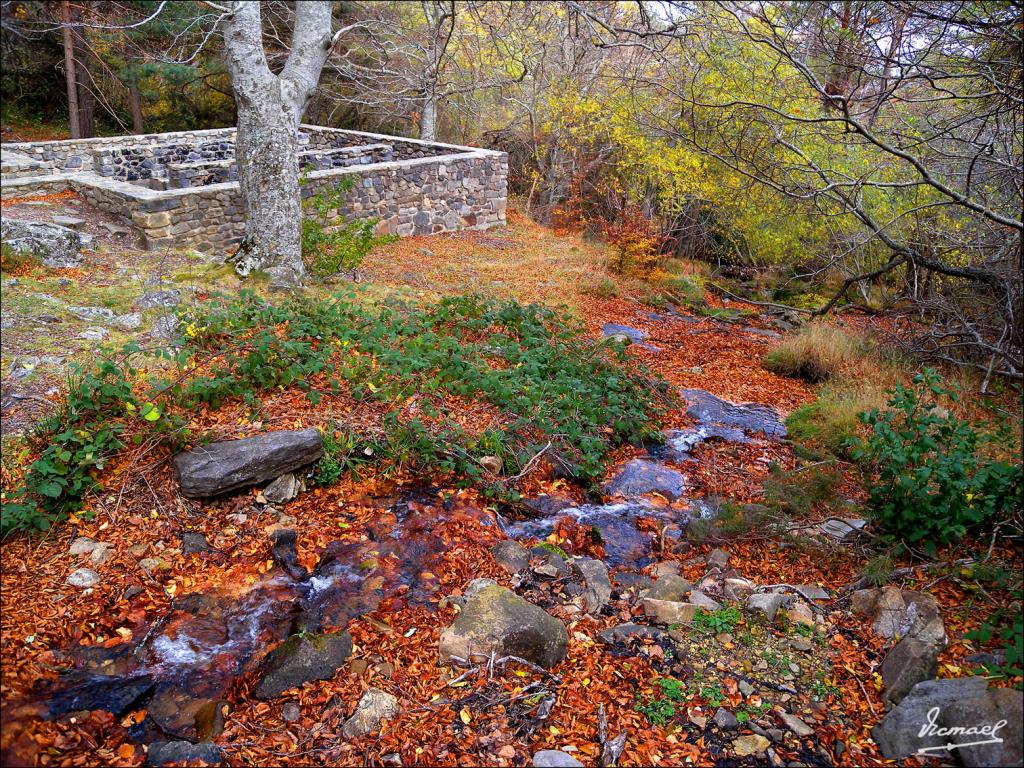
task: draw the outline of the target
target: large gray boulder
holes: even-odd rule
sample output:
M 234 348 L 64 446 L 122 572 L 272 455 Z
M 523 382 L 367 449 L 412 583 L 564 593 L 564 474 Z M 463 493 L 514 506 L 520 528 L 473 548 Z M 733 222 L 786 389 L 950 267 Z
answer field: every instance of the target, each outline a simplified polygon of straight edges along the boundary
M 659 463 L 644 459 L 633 459 L 622 466 L 616 474 L 602 489 L 607 495 L 633 498 L 652 493 L 658 493 L 671 500 L 679 499 L 685 489 L 685 479 L 681 473 Z
M 883 638 L 899 638 L 910 637 L 942 648 L 946 646 L 947 639 L 939 605 L 935 598 L 930 594 L 887 586 L 882 588 L 859 590 L 852 595 L 853 612 L 867 616 L 872 622 L 872 630 Z
M 0 223 L 0 240 L 11 247 L 18 253 L 31 255 L 39 259 L 44 266 L 55 269 L 66 268 L 76 268 L 82 264 L 81 248 L 92 242 L 73 229 L 50 223 L 25 221 L 4 217 Z
M 247 438 L 214 443 L 177 454 L 173 461 L 183 495 L 193 498 L 215 497 L 270 480 L 313 463 L 324 454 L 320 433 L 314 428 L 297 431 L 284 430 L 262 434 Z
M 692 583 L 677 574 L 668 573 L 658 578 L 654 585 L 642 596 L 649 599 L 678 602 L 682 602 L 693 589 Z
M 566 656 L 568 640 L 566 629 L 562 622 L 505 588 L 495 584 L 486 587 L 474 594 L 451 626 L 442 631 L 439 642 L 441 663 L 447 663 L 454 657 L 467 661 L 489 657 L 493 653 L 499 657 L 516 656 L 546 668 L 556 666 Z
M 889 651 L 881 666 L 880 671 L 885 688 L 883 698 L 888 707 L 896 706 L 917 683 L 934 678 L 937 671 L 937 659 L 940 651 L 936 646 L 907 636 Z
M 529 568 L 530 562 L 530 553 L 519 542 L 509 539 L 505 539 L 496 543 L 491 551 L 497 564 L 513 575 Z
M 992 728 L 991 738 L 1003 740 L 995 743 L 980 743 L 958 748 L 959 762 L 968 768 L 980 768 L 986 766 L 1024 766 L 1024 695 L 1023 691 L 1006 688 L 998 688 L 987 691 L 984 695 L 951 704 L 942 711 L 939 720 L 944 728 Z M 983 742 L 989 738 L 983 731 L 980 735 L 958 734 L 951 737 L 950 741 L 954 743 Z M 1000 728 L 995 727 L 1001 722 L 1006 724 Z
M 944 746 L 950 741 L 949 736 L 928 732 L 924 727 L 928 725 L 931 711 L 937 707 L 940 718 L 943 711 L 962 700 L 975 698 L 984 694 L 988 685 L 984 677 L 965 677 L 919 682 L 910 692 L 872 731 L 872 736 L 880 748 L 884 757 L 891 760 L 901 759 L 916 753 L 920 750 Z
M 287 690 L 301 686 L 310 681 L 331 679 L 343 665 L 352 652 L 353 642 L 348 632 L 343 631 L 338 633 L 293 635 L 269 654 L 266 660 L 262 677 L 254 690 L 254 695 L 261 699 L 275 698 Z

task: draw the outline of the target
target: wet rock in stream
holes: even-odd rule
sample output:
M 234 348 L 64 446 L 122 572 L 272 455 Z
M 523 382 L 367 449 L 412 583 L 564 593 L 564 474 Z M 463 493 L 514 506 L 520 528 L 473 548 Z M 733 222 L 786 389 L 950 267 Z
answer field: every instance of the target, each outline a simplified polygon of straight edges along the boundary
M 685 478 L 680 472 L 655 462 L 643 459 L 633 459 L 622 466 L 603 488 L 604 494 L 626 498 L 633 498 L 652 493 L 658 493 L 670 500 L 675 500 L 682 496 L 686 486 Z
M 701 389 L 684 389 L 680 391 L 689 403 L 687 415 L 697 421 L 700 426 L 715 425 L 734 428 L 750 434 L 762 433 L 769 438 L 782 438 L 786 436 L 787 430 L 779 413 L 769 406 L 756 403 L 733 404 Z
M 267 658 L 265 672 L 253 692 L 257 698 L 265 699 L 277 697 L 285 691 L 302 685 L 310 681 L 331 679 L 344 664 L 352 651 L 353 645 L 351 636 L 346 632 L 339 633 L 294 635 L 275 649 Z
M 605 551 L 604 561 L 610 566 L 628 564 L 635 567 L 640 567 L 651 561 L 651 546 L 656 534 L 648 530 L 643 530 L 636 524 L 641 520 L 655 520 L 661 525 L 669 525 L 668 536 L 678 538 L 680 525 L 684 524 L 690 517 L 686 510 L 657 507 L 643 499 L 602 505 L 584 505 L 562 509 L 550 517 L 518 521 L 506 526 L 506 533 L 514 538 L 534 537 L 543 540 L 554 530 L 559 520 L 566 518 L 580 525 L 591 527 L 599 535 Z

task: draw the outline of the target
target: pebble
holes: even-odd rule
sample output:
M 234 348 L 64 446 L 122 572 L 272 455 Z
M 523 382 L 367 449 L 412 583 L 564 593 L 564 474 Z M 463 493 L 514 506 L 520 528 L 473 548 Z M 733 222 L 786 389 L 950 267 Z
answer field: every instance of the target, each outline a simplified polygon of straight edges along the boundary
M 88 568 L 80 568 L 70 574 L 67 579 L 67 584 L 82 588 L 89 588 L 94 586 L 100 582 L 100 575 L 95 571 Z
M 741 680 L 738 685 L 740 692 L 746 697 L 752 696 L 755 691 L 754 687 L 746 680 Z
M 790 639 L 789 644 L 793 649 L 806 652 L 812 650 L 812 643 L 808 637 L 798 636 Z
M 798 717 L 786 712 L 780 712 L 779 717 L 785 726 L 796 735 L 801 738 L 813 735 L 814 731 L 808 724 Z
M 282 719 L 286 722 L 293 722 L 298 721 L 301 717 L 301 709 L 297 702 L 286 702 L 282 708 Z
M 771 742 L 766 738 L 757 734 L 740 736 L 732 742 L 733 751 L 739 756 L 747 756 L 762 753 L 770 746 Z
M 69 547 L 69 554 L 73 556 L 78 556 L 92 553 L 100 543 L 90 537 L 83 536 L 79 536 L 72 541 Z

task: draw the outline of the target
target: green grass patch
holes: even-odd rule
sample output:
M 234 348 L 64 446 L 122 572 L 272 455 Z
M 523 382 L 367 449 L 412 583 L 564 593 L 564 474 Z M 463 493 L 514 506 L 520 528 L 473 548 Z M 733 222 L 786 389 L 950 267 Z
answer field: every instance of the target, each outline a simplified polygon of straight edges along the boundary
M 265 394 L 294 386 L 316 407 L 326 394 L 345 394 L 358 402 L 377 403 L 383 416 L 371 456 L 393 466 L 455 478 L 460 484 L 482 484 L 488 492 L 514 492 L 514 488 L 486 479 L 478 459 L 491 454 L 502 459 L 505 474 L 518 476 L 539 453 L 591 488 L 604 474 L 606 453 L 622 443 L 659 438 L 658 421 L 663 405 L 654 382 L 631 365 L 620 346 L 589 340 L 583 325 L 562 313 L 537 306 L 465 296 L 445 299 L 427 308 L 401 302 L 367 303 L 353 291 L 321 301 L 294 297 L 274 305 L 247 291 L 235 298 L 221 298 L 182 310 L 182 345 L 176 353 L 157 351 L 163 375 L 132 386 L 141 373 L 123 362 L 141 354 L 137 346 L 126 345 L 117 364 L 108 362 L 83 372 L 68 396 L 67 407 L 37 431 L 38 444 L 54 443 L 29 468 L 21 486 L 12 490 L 3 510 L 2 531 L 45 527 L 81 507 L 86 494 L 95 487 L 104 462 L 123 446 L 122 434 L 138 437 L 140 429 L 162 428 L 170 439 L 183 439 L 187 414 L 202 404 L 215 409 L 229 402 L 244 403 L 256 419 Z M 329 435 L 329 462 L 318 468 L 319 481 L 330 483 L 370 458 L 363 444 L 338 434 Z M 492 411 L 493 415 L 483 432 L 468 431 L 450 415 L 453 399 Z M 407 405 L 415 395 L 418 408 L 410 415 Z

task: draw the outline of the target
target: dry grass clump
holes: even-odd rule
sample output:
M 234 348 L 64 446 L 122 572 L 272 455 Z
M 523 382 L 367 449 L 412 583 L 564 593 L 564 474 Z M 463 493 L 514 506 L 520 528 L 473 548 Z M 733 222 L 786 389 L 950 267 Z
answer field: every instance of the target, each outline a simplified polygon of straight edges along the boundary
M 867 353 L 862 339 L 833 325 L 815 324 L 802 328 L 798 333 L 783 340 L 764 357 L 763 364 L 765 368 L 777 374 L 802 379 L 812 383 L 818 383 L 828 380 L 839 370 L 853 364 Z

